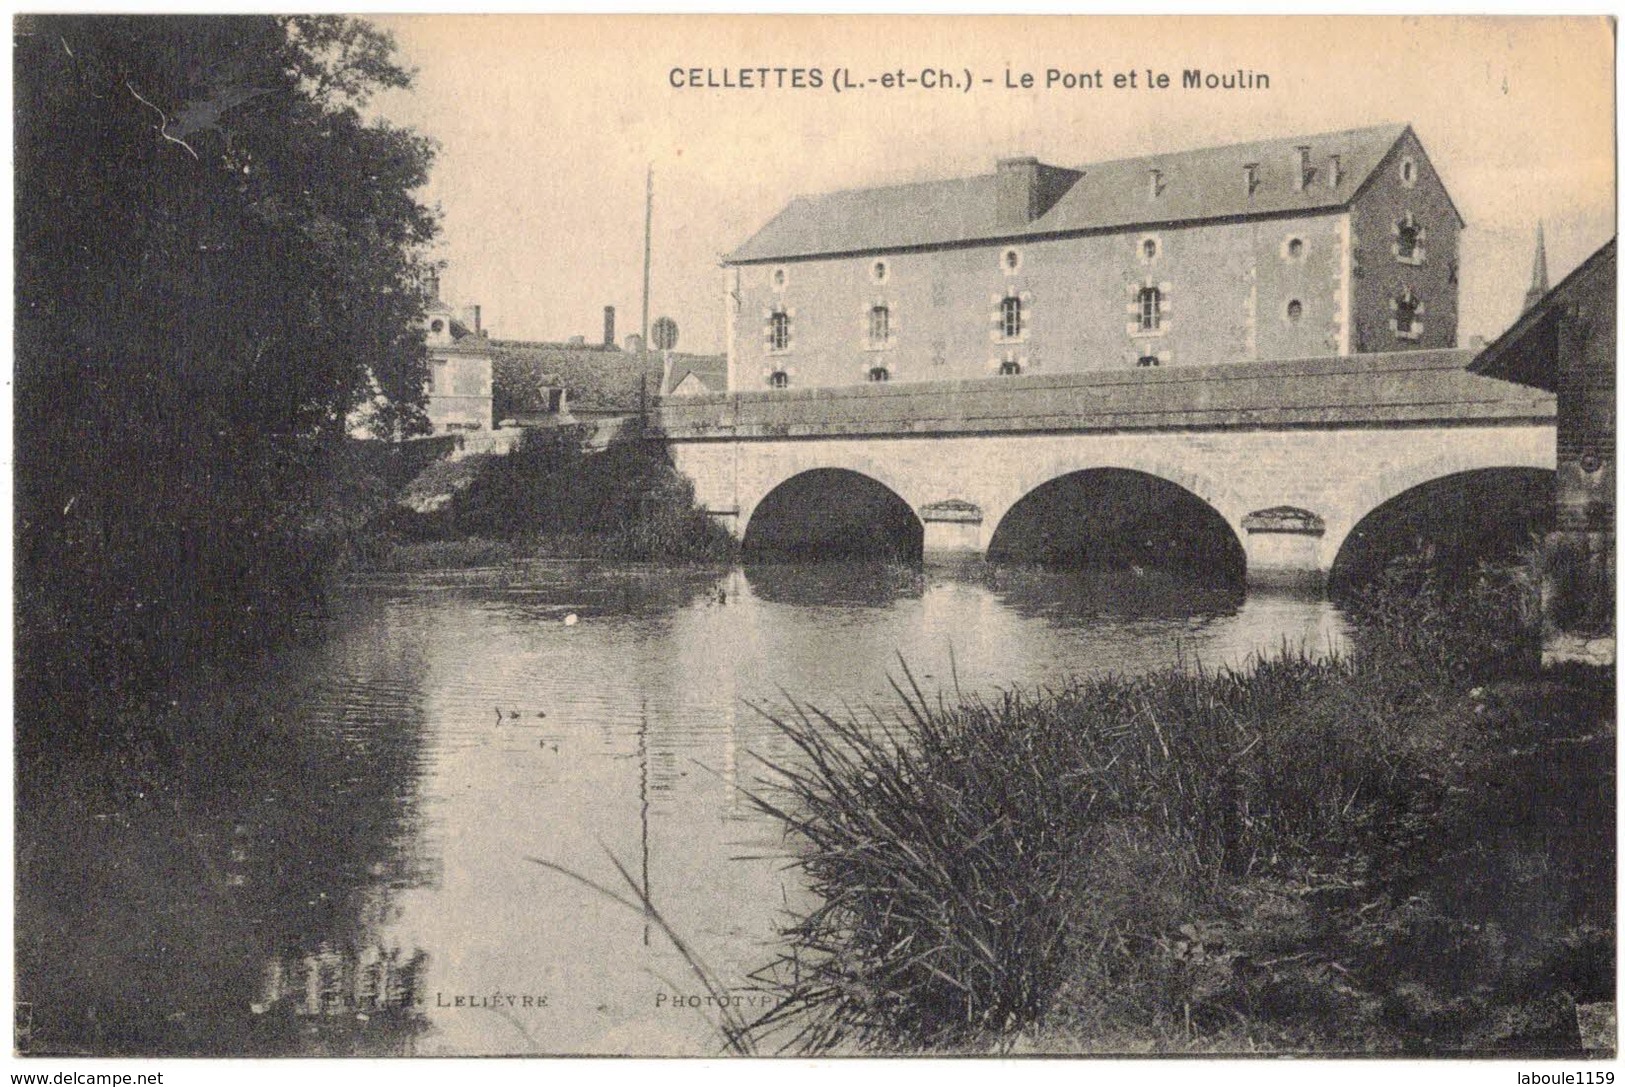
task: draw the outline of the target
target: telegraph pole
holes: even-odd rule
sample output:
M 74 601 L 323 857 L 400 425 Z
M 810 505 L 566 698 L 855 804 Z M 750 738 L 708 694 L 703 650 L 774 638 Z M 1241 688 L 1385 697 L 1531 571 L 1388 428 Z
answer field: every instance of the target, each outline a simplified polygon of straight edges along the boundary
M 648 168 L 646 188 L 645 241 L 644 252 L 641 336 L 643 354 L 647 353 L 649 330 L 649 310 L 650 288 L 653 176 L 651 163 Z
M 645 232 L 639 368 L 640 414 L 646 423 L 647 417 L 647 358 L 648 350 L 652 220 L 653 177 L 652 162 L 647 169 L 646 186 Z

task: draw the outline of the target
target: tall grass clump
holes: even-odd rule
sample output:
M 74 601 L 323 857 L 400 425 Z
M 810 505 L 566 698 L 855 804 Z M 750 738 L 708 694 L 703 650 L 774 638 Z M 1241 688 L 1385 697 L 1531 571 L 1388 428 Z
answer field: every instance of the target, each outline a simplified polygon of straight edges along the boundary
M 932 699 L 907 680 L 897 713 L 861 719 L 799 708 L 773 717 L 795 754 L 773 765 L 754 800 L 784 826 L 817 905 L 787 927 L 783 951 L 757 978 L 779 999 L 751 1028 L 756 1044 L 798 1051 L 980 1051 L 1051 1046 L 1064 1051 L 1567 1052 L 1579 995 L 1612 991 L 1612 676 L 1545 680 L 1529 666 L 1533 621 L 1520 575 L 1484 570 L 1450 588 L 1402 570 L 1371 592 L 1354 653 L 1320 658 L 1286 648 L 1236 669 L 1185 668 L 1075 681 L 1053 690 Z
M 966 1049 L 1001 1045 L 1042 1022 L 1066 984 L 1083 972 L 1118 981 L 1140 953 L 1204 914 L 1223 878 L 1301 868 L 1320 840 L 1344 831 L 1391 790 L 1392 770 L 1382 756 L 1382 720 L 1345 730 L 1329 712 L 1294 712 L 1331 695 L 1351 675 L 1351 663 L 1290 653 L 1246 671 L 1167 671 L 1141 677 L 1080 681 L 1057 691 L 932 703 L 910 685 L 900 718 L 862 722 L 810 710 L 774 719 L 803 757 L 779 766 L 756 802 L 788 827 L 819 906 L 788 930 L 789 950 L 763 974 L 782 999 L 756 1029 L 790 1048 Z

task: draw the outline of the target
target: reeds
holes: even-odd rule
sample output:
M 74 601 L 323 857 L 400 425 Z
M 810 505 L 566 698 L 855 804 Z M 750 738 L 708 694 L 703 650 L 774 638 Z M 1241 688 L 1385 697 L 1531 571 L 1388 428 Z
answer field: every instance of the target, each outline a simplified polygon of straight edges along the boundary
M 818 905 L 786 928 L 783 954 L 756 975 L 778 1004 L 749 1027 L 757 1044 L 793 1051 L 989 1051 L 1065 1032 L 1068 1045 L 1122 1050 L 1394 1049 L 1437 1028 L 1398 1008 L 1438 979 L 1406 978 L 1406 948 L 1423 961 L 1443 953 L 1438 940 L 1493 941 L 1498 874 L 1483 864 L 1484 897 L 1448 895 L 1438 863 L 1462 864 L 1455 842 L 1485 818 L 1461 799 L 1520 776 L 1542 790 L 1542 758 L 1507 764 L 1495 736 L 1530 728 L 1523 711 L 1493 711 L 1462 679 L 1513 659 L 1526 641 L 1515 592 L 1496 588 L 1456 599 L 1483 614 L 1430 616 L 1425 634 L 1346 657 L 1316 658 L 1288 647 L 1239 669 L 1174 668 L 1146 675 L 1077 681 L 1045 692 L 1006 691 L 996 698 L 925 696 L 903 666 L 895 715 L 836 716 L 805 705 L 767 715 L 797 751 L 769 769 L 753 802 L 781 822 Z M 1500 982 L 1466 974 L 1453 983 L 1479 1001 Z M 1598 807 L 1580 820 L 1606 831 L 1613 813 Z M 1428 588 L 1416 598 L 1445 609 L 1449 598 Z M 1573 934 L 1557 926 L 1541 938 L 1555 946 Z M 1447 918 L 1428 904 L 1449 901 Z

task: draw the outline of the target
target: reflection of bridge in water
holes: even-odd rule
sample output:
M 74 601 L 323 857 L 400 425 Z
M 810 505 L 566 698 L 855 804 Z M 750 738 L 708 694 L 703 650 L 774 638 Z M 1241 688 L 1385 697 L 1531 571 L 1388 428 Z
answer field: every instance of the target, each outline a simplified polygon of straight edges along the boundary
M 1245 568 L 1249 580 L 1325 575 L 1354 561 L 1399 504 L 1427 517 L 1491 521 L 1531 495 L 1529 471 L 1555 468 L 1555 400 L 1546 394 L 1466 373 L 1471 351 L 1450 350 L 1146 371 L 1141 370 L 758 392 L 664 400 L 659 423 L 678 469 L 694 481 L 698 503 L 754 549 L 853 551 L 880 537 L 903 553 L 1136 563 L 1138 552 L 1205 551 L 1213 565 Z

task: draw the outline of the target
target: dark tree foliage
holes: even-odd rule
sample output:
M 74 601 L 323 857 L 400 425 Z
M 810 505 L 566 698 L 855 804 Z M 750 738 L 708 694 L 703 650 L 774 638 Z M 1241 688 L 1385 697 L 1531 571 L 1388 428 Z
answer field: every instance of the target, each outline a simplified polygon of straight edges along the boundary
M 409 85 L 388 36 L 361 22 L 333 16 L 179 17 L 24 16 L 14 24 L 16 245 L 15 500 L 19 725 L 53 706 L 65 722 L 73 708 L 137 696 L 224 653 L 256 649 L 312 604 L 324 561 L 312 508 L 350 412 L 376 381 L 397 435 L 423 429 L 422 260 L 438 224 L 412 193 L 425 182 L 433 148 L 413 132 L 367 121 L 360 111 L 372 91 Z

